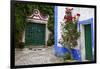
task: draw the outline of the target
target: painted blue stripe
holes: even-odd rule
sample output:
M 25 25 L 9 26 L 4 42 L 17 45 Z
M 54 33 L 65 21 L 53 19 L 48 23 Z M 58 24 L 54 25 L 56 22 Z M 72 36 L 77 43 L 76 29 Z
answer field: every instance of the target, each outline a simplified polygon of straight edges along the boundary
M 78 21 L 77 26 L 78 32 L 80 32 L 80 23 Z
M 80 41 L 79 45 L 80 43 L 79 47 L 80 45 L 79 49 L 80 49 L 78 53 L 79 53 L 80 58 L 80 62 L 82 60 L 81 53 L 81 40 L 79 38 L 79 43 Z M 78 21 L 77 26 L 78 32 L 81 32 L 80 25 L 80 21 Z
M 93 18 L 92 18 L 85 20 L 77 22 L 80 24 L 91 24 L 92 21 L 93 23 Z
M 55 20 L 53 21 L 55 21 L 54 26 L 54 37 L 55 35 L 54 39 L 55 41 L 54 50 L 55 56 L 57 53 L 56 49 L 57 43 L 57 6 L 55 6 L 54 9 L 54 16 Z
M 57 22 L 58 24 L 57 20 L 58 22 L 57 18 L 58 16 L 57 9 L 58 11 L 57 6 L 55 6 L 54 9 L 54 14 L 55 20 L 54 27 L 55 39 L 54 37 L 56 47 L 57 45 L 57 33 L 58 35 L 57 30 L 57 25 L 58 27 Z
M 92 54 L 94 60 L 94 30 L 93 21 L 93 17 L 91 20 L 91 31 L 92 35 L 91 33 L 92 43 Z

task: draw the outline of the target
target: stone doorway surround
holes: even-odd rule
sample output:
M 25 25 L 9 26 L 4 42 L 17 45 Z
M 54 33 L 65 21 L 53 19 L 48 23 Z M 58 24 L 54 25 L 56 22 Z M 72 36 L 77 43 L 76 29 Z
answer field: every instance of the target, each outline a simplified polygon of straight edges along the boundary
M 34 9 L 33 13 L 29 16 L 27 18 L 27 22 L 31 22 L 35 23 L 44 24 L 46 25 L 45 30 L 46 34 L 45 32 L 45 47 L 47 44 L 47 42 L 50 31 L 48 30 L 47 25 L 49 19 L 49 15 L 43 16 L 41 12 L 40 14 L 40 11 L 38 9 Z M 24 32 L 22 42 L 25 42 L 25 30 Z

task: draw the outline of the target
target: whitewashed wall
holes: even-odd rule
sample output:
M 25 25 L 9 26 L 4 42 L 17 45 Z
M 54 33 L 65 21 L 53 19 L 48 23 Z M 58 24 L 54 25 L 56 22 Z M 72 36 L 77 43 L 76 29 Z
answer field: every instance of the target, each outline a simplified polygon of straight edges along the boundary
M 58 30 L 58 35 L 57 33 L 58 37 L 57 40 L 58 38 L 58 42 L 61 38 L 61 21 L 62 23 L 64 18 L 65 12 L 65 8 L 67 7 L 64 7 L 58 6 L 58 20 L 57 18 L 58 22 L 58 28 L 57 26 Z
M 76 15 L 78 12 L 80 14 L 79 21 L 87 20 L 88 19 L 93 18 L 93 25 L 94 25 L 94 9 L 93 8 L 89 8 L 75 7 L 69 7 L 74 9 L 72 11 L 72 16 Z M 78 40 L 78 47 L 77 45 L 76 49 L 80 49 L 81 50 L 81 54 L 82 60 L 85 60 L 85 43 L 84 32 L 84 28 L 81 24 L 80 28 L 81 32 L 80 37 Z M 58 6 L 58 40 L 61 39 L 61 30 L 59 29 L 61 29 L 60 25 L 61 27 L 61 22 L 63 22 L 63 20 L 65 13 L 65 8 L 69 6 L 61 7 L 62 6 Z M 81 46 L 81 47 L 80 48 L 80 46 Z M 93 27 L 94 27 L 94 26 L 93 26 Z
M 93 8 L 81 8 L 81 7 L 72 7 L 74 9 L 72 10 L 72 15 L 74 16 L 74 15 L 76 15 L 77 13 L 80 13 L 80 18 L 79 18 L 79 21 L 87 20 L 87 19 L 92 18 L 94 19 L 94 9 Z M 62 34 L 60 33 L 60 26 L 61 25 L 60 22 L 63 22 L 63 19 L 65 14 L 65 8 L 69 6 L 62 7 L 62 6 L 58 6 L 58 30 L 59 32 L 58 32 L 58 39 L 60 39 L 61 37 L 60 35 Z M 70 8 L 71 8 L 71 7 Z
M 73 8 L 73 13 L 71 14 L 75 15 L 76 13 L 80 13 L 81 15 L 79 19 L 79 21 L 81 21 L 86 20 L 90 18 L 95 18 L 93 17 L 94 15 L 94 8 L 84 8 L 80 7 L 82 8 L 76 7 Z

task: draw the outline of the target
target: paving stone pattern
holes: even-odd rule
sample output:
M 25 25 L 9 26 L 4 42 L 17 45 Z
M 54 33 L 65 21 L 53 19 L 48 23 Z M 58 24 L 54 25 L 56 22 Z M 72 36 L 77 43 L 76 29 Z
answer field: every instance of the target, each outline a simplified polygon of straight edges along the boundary
M 24 48 L 23 50 L 15 49 L 15 65 L 30 65 L 41 64 L 45 64 L 58 63 L 62 63 L 63 61 L 64 60 L 60 57 L 56 57 L 54 54 L 53 47 L 50 47 L 46 48 L 32 48 L 32 50 L 27 49 L 29 48 Z

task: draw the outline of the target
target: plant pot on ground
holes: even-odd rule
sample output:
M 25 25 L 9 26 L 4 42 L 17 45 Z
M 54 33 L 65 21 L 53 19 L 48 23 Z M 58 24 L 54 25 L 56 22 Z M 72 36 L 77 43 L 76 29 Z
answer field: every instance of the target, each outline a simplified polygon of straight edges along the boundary
M 19 42 L 19 48 L 22 49 L 24 48 L 25 44 L 24 42 Z
M 47 46 L 52 46 L 53 42 L 52 44 L 52 40 L 49 39 L 47 42 Z

